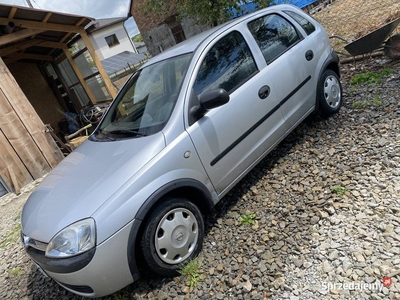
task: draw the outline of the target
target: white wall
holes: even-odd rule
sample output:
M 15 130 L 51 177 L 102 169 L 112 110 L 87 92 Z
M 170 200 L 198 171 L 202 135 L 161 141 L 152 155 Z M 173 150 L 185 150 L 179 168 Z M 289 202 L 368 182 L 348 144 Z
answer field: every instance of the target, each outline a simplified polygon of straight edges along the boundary
M 90 39 L 94 48 L 95 48 L 97 54 L 100 60 L 102 60 L 120 53 L 124 51 L 136 52 L 129 37 L 126 32 L 125 28 L 123 26 L 123 22 L 98 30 L 94 32 L 90 35 Z M 109 47 L 105 39 L 105 37 L 109 36 L 115 34 L 120 44 Z

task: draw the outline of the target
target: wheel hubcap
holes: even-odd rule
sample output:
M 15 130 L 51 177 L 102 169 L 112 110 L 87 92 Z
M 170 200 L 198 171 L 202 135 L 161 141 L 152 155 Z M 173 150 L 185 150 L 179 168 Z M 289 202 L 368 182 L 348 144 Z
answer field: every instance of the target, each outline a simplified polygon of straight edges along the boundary
M 163 216 L 157 228 L 155 238 L 155 248 L 158 255 L 163 262 L 170 264 L 177 264 L 188 258 L 195 248 L 198 238 L 199 233 L 198 228 L 198 223 L 191 211 L 183 208 L 179 208 L 172 210 Z
M 332 75 L 329 75 L 326 79 L 324 85 L 324 96 L 326 101 L 329 106 L 333 109 L 337 108 L 340 104 L 341 96 L 340 84 L 336 77 Z

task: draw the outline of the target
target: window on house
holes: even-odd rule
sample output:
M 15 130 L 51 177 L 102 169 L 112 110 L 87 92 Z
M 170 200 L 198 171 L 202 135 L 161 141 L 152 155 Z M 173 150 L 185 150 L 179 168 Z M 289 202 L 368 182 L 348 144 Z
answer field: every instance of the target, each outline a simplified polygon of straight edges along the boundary
M 119 42 L 117 36 L 115 34 L 105 37 L 105 39 L 109 47 L 111 47 L 119 44 Z
M 171 27 L 171 30 L 177 44 L 185 40 L 186 40 L 186 38 L 181 24 L 178 24 L 173 27 Z

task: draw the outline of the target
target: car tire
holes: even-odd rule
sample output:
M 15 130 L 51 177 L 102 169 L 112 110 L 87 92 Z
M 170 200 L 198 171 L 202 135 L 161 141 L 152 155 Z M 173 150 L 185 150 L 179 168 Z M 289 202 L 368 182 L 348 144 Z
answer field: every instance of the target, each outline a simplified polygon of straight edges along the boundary
M 177 275 L 180 268 L 195 257 L 201 251 L 204 235 L 204 223 L 202 215 L 198 207 L 186 199 L 182 198 L 169 198 L 160 203 L 151 213 L 144 225 L 144 231 L 141 238 L 141 250 L 147 266 L 152 273 L 163 276 L 172 276 Z
M 332 69 L 325 70 L 320 79 L 318 87 L 319 114 L 323 117 L 326 118 L 331 116 L 339 111 L 343 101 L 342 96 L 342 89 L 339 77 Z

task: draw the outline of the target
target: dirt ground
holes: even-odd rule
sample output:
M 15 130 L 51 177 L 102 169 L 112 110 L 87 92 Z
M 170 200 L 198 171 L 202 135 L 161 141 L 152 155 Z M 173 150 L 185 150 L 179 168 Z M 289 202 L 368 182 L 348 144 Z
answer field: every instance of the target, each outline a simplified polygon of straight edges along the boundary
M 370 32 L 388 22 L 396 17 L 400 17 L 400 2 L 397 0 L 383 0 L 379 1 L 369 0 L 335 0 L 332 4 L 313 15 L 314 18 L 323 25 L 330 36 L 334 35 L 339 36 L 350 42 Z M 337 39 L 331 39 L 334 49 L 341 51 L 346 43 Z M 393 34 L 400 33 L 400 28 L 398 27 Z

